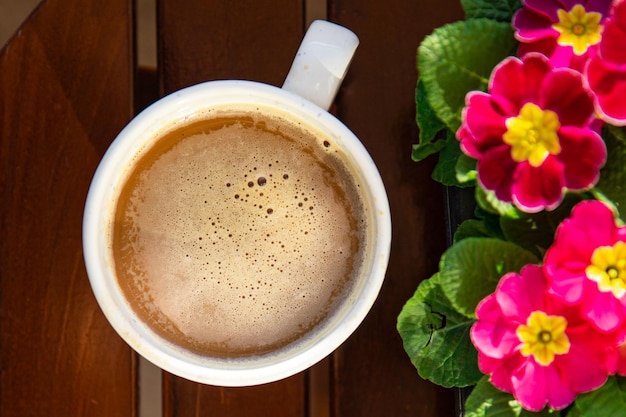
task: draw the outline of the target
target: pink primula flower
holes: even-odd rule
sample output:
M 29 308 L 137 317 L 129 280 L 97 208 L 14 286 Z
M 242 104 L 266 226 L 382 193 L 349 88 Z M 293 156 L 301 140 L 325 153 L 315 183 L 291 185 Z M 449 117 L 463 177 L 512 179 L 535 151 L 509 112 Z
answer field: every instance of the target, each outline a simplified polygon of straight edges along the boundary
M 471 329 L 470 336 L 479 353 L 479 369 L 489 375 L 491 383 L 498 389 L 511 393 L 526 410 L 539 411 L 547 405 L 555 409 L 561 409 L 571 404 L 579 393 L 591 391 L 601 386 L 615 369 L 617 360 L 617 332 L 600 332 L 581 315 L 578 307 L 569 305 L 545 291 L 547 282 L 540 266 L 528 265 L 519 273 L 509 273 L 502 278 L 495 292 L 481 301 L 477 307 L 476 314 L 478 319 Z
M 610 15 L 605 22 L 604 32 L 599 47 L 597 55 L 591 58 L 586 68 L 585 73 L 590 87 L 596 96 L 596 107 L 599 114 L 602 119 L 614 125 L 626 125 L 626 67 L 626 0 L 615 1 Z
M 523 7 L 514 14 L 513 23 L 516 38 L 521 42 L 518 55 L 522 56 L 530 52 L 539 52 L 547 56 L 555 67 L 569 67 L 582 72 L 586 63 L 591 57 L 595 56 L 598 45 L 603 35 L 604 25 L 612 0 L 522 0 Z
M 549 281 L 549 291 L 569 304 L 579 304 L 585 316 L 600 330 L 609 331 L 626 328 L 626 227 L 617 226 L 613 211 L 604 203 L 597 201 L 586 201 L 578 204 L 573 208 L 571 217 L 563 221 L 557 229 L 553 245 L 547 250 L 544 260 L 544 269 Z
M 461 128 L 456 132 L 463 151 L 468 155 L 478 160 L 477 167 L 478 181 L 485 189 L 494 191 L 498 199 L 507 202 L 512 202 L 523 211 L 535 212 L 556 207 L 561 201 L 566 190 L 582 190 L 594 186 L 599 177 L 599 171 L 606 159 L 606 148 L 601 137 L 594 129 L 594 108 L 593 95 L 585 88 L 581 74 L 568 68 L 553 68 L 542 54 L 527 54 L 522 60 L 512 57 L 506 59 L 496 66 L 489 82 L 488 93 L 475 91 L 467 94 Z

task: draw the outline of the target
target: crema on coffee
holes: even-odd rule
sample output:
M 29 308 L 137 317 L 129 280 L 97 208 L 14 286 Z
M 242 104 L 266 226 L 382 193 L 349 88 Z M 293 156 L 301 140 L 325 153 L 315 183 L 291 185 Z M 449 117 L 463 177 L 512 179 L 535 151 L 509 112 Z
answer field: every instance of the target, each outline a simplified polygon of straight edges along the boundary
M 220 357 L 239 357 L 269 353 L 304 338 L 332 316 L 336 306 L 351 289 L 367 251 L 367 209 L 361 197 L 360 185 L 341 151 L 331 140 L 283 118 L 254 111 L 220 113 L 175 129 L 165 134 L 136 160 L 119 194 L 112 228 L 112 250 L 119 284 L 133 309 L 156 333 L 173 343 L 196 353 Z

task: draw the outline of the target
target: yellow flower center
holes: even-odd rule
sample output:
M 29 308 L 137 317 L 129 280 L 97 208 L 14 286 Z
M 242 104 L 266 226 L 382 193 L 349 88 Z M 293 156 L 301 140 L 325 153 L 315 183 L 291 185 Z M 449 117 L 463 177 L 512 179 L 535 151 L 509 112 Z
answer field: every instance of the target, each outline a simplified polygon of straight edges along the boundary
M 557 10 L 559 21 L 551 26 L 560 33 L 556 43 L 563 46 L 572 46 L 576 55 L 582 55 L 587 51 L 589 47 L 600 42 L 603 27 L 600 23 L 602 16 L 600 13 L 592 12 L 587 13 L 583 5 L 578 4 L 573 7 L 569 13 L 562 9 Z
M 598 289 L 602 292 L 612 292 L 616 298 L 620 298 L 626 294 L 626 243 L 621 241 L 611 246 L 602 246 L 595 249 L 592 255 L 591 263 L 586 269 L 586 274 L 589 279 L 597 283 Z
M 565 331 L 567 327 L 567 321 L 564 317 L 558 316 L 549 316 L 545 313 L 541 311 L 536 311 L 531 313 L 527 320 L 527 324 L 518 326 L 516 333 L 522 343 L 521 354 L 527 357 L 532 355 L 536 362 L 544 366 L 548 366 L 553 362 L 555 355 L 564 354 L 568 352 L 570 348 L 570 343 Z
M 520 111 L 519 116 L 508 118 L 505 122 L 507 130 L 503 136 L 503 141 L 507 144 L 511 145 L 511 156 L 515 161 L 520 162 L 528 160 L 532 166 L 537 167 L 541 165 L 550 153 L 554 155 L 560 153 L 561 149 L 557 133 L 560 126 L 558 115 L 554 112 L 550 110 L 543 110 L 538 106 L 532 103 L 526 103 Z

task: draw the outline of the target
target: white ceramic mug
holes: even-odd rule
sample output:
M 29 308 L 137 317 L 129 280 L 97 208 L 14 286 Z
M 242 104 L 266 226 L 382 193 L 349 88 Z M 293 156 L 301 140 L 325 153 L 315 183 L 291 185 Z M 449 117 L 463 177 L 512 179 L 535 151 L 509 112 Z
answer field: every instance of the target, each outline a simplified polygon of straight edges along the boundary
M 171 373 L 196 382 L 221 386 L 248 386 L 280 380 L 306 369 L 330 354 L 353 333 L 366 316 L 378 295 L 385 275 L 390 251 L 391 233 L 390 209 L 382 180 L 374 163 L 363 145 L 348 128 L 327 111 L 343 78 L 358 43 L 356 36 L 346 28 L 324 21 L 315 21 L 307 31 L 283 88 L 247 81 L 212 81 L 189 87 L 162 98 L 133 119 L 114 141 L 104 156 L 94 176 L 86 202 L 83 224 L 83 242 L 85 262 L 92 289 L 103 312 L 116 331 L 134 350 L 159 367 Z M 364 187 L 362 196 L 369 210 L 369 252 L 366 256 L 360 277 L 337 313 L 311 339 L 282 350 L 277 354 L 228 359 L 215 358 L 191 353 L 164 340 L 156 334 L 134 313 L 117 282 L 108 236 L 120 187 L 135 155 L 148 145 L 167 127 L 215 106 L 227 106 L 245 103 L 273 109 L 314 128 L 333 140 L 345 154 Z

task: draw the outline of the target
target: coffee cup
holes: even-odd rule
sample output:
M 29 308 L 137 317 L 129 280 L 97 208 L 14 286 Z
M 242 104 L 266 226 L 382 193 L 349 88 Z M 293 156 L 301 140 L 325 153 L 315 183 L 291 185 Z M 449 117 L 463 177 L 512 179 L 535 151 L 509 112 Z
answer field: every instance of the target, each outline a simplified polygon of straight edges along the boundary
M 133 119 L 112 143 L 95 172 L 86 201 L 83 223 L 83 248 L 88 277 L 99 306 L 114 329 L 139 354 L 166 371 L 192 381 L 219 386 L 249 386 L 276 381 L 305 370 L 333 352 L 356 330 L 371 308 L 383 283 L 390 251 L 391 225 L 389 205 L 383 183 L 373 160 L 357 137 L 328 111 L 359 41 L 349 29 L 319 20 L 309 27 L 282 88 L 245 80 L 210 81 L 186 88 L 160 99 Z

